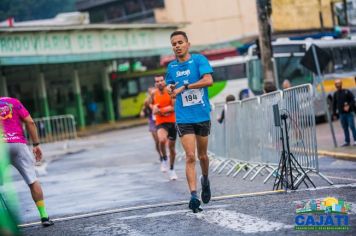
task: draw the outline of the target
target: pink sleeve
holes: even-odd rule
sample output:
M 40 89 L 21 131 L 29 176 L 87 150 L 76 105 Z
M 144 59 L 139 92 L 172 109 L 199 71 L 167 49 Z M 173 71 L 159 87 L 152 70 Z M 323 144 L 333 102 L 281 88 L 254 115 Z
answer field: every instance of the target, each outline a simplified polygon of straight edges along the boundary
M 22 119 L 28 117 L 26 116 L 30 115 L 26 108 L 25 108 L 19 100 L 15 99 L 13 105 L 14 103 L 14 112 L 18 113 L 19 115 Z

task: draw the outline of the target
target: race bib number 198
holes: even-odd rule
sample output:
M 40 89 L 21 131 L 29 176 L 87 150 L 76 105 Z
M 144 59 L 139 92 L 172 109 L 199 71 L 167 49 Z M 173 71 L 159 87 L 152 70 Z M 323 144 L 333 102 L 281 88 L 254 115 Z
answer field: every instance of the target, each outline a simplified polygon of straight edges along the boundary
M 183 107 L 195 105 L 202 104 L 203 102 L 202 98 L 203 96 L 202 90 L 200 89 L 190 89 L 182 92 L 181 96 L 182 96 Z

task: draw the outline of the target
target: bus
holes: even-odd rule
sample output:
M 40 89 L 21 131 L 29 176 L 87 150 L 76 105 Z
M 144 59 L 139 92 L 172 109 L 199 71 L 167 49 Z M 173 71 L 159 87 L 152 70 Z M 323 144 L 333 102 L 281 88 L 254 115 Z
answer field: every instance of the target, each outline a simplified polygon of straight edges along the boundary
M 159 69 L 140 72 L 136 72 L 125 74 L 117 74 L 117 79 L 112 80 L 114 107 L 116 116 L 117 119 L 133 117 L 137 117 L 142 109 L 143 103 L 147 95 L 147 88 L 154 86 L 154 76 L 159 75 L 165 75 L 165 68 L 157 68 Z M 247 69 L 245 57 L 239 56 L 210 61 L 210 63 L 214 70 L 213 76 L 214 84 L 208 88 L 209 97 L 212 103 L 224 102 L 227 95 L 232 94 L 237 98 L 241 98 L 246 97 L 248 93 Z
M 143 106 L 144 101 L 147 95 L 148 88 L 154 86 L 154 76 L 166 73 L 164 68 L 158 68 L 158 69 L 141 72 L 133 72 L 126 74 L 116 74 L 117 79 L 112 80 L 113 95 L 114 111 L 116 115 L 116 119 L 129 118 L 134 117 L 138 117 Z
M 231 94 L 235 96 L 235 98 L 240 100 L 249 96 L 248 84 L 247 73 L 247 62 L 246 57 L 242 56 L 237 56 L 233 57 L 229 57 L 219 60 L 209 61 L 214 70 L 213 75 L 214 85 L 211 87 L 209 87 L 209 97 L 212 104 L 224 102 L 227 95 Z
M 314 44 L 321 48 L 329 54 L 331 60 L 323 72 L 322 78 L 322 82 L 324 86 L 329 110 L 332 111 L 333 93 L 335 92 L 334 79 L 341 79 L 343 83 L 343 88 L 347 88 L 356 94 L 356 40 L 339 39 L 303 40 L 288 40 L 284 39 L 272 42 L 273 54 L 273 62 L 274 74 L 277 88 L 281 89 L 283 81 L 287 79 L 291 82 L 292 86 L 308 83 L 313 84 L 315 98 L 314 101 L 315 113 L 317 117 L 325 117 L 325 112 L 321 92 L 321 86 L 314 74 L 303 66 L 300 62 L 308 49 Z M 254 95 L 258 95 L 263 93 L 263 73 L 260 59 L 257 56 L 256 45 L 252 45 L 248 51 L 247 60 L 247 68 L 248 86 Z

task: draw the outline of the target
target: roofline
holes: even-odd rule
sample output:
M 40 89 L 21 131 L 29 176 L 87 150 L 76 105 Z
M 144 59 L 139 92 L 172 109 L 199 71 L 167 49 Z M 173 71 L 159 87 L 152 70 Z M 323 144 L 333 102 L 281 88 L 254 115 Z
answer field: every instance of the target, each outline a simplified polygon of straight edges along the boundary
M 118 30 L 141 29 L 176 29 L 182 27 L 185 23 L 178 23 L 176 24 L 91 24 L 85 25 L 57 26 L 53 25 L 49 26 L 25 27 L 18 27 L 0 28 L 0 33 L 24 32 L 49 31 L 60 31 L 83 30 Z
M 91 0 L 77 0 L 75 3 L 77 9 L 81 11 L 90 9 L 98 7 L 109 4 L 113 2 L 117 2 L 117 0 L 103 0 L 99 1 Z

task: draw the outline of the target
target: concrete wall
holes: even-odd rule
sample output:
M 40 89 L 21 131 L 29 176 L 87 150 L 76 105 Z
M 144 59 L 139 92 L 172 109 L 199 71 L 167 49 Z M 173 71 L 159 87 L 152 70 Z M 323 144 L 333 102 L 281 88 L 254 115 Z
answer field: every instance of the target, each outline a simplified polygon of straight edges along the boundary
M 165 0 L 165 9 L 155 9 L 155 16 L 158 23 L 176 23 L 181 22 L 190 23 L 180 29 L 187 32 L 192 45 L 199 45 L 219 43 L 239 39 L 247 38 L 253 35 L 257 36 L 258 28 L 257 21 L 256 0 Z M 311 30 L 320 29 L 319 7 L 321 9 L 325 28 L 333 28 L 331 7 L 330 2 L 333 0 L 272 0 L 273 13 L 272 16 L 272 26 L 274 32 Z
M 200 45 L 225 42 L 242 38 L 253 35 L 257 35 L 258 29 L 257 24 L 255 0 L 247 0 L 193 0 L 165 0 L 165 9 L 155 9 L 155 15 L 157 22 L 162 23 L 175 22 L 173 23 L 182 22 L 190 23 L 188 25 L 182 28 L 182 30 L 186 31 L 193 45 Z
M 274 32 L 283 31 L 308 30 L 315 29 L 320 29 L 321 27 L 319 15 L 319 9 L 321 9 L 324 23 L 324 27 L 329 28 L 333 27 L 332 18 L 331 0 L 272 0 L 273 11 L 272 16 L 272 23 Z

